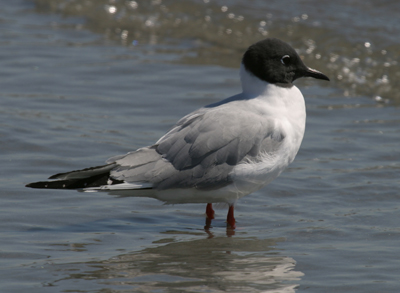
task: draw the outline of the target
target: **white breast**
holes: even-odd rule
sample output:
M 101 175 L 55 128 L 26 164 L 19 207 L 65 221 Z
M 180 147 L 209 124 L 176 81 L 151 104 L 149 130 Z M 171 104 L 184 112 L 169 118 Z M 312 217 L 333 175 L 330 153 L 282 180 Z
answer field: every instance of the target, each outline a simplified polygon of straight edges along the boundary
M 248 95 L 251 98 L 247 102 L 254 103 L 254 107 L 257 111 L 261 111 L 266 119 L 273 119 L 278 129 L 283 133 L 285 137 L 277 152 L 272 153 L 264 152 L 255 161 L 243 161 L 235 167 L 231 175 L 235 183 L 235 187 L 237 191 L 245 195 L 258 190 L 278 177 L 281 173 L 294 159 L 300 147 L 304 135 L 306 115 L 304 98 L 299 89 L 295 85 L 289 88 L 269 84 L 242 71 L 241 73 L 244 95 Z

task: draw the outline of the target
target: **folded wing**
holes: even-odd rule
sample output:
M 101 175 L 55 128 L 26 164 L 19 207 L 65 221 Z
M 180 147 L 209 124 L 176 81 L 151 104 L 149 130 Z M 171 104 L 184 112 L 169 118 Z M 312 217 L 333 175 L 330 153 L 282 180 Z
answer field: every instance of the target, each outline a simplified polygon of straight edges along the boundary
M 284 138 L 283 134 L 274 120 L 265 118 L 256 113 L 239 108 L 226 111 L 221 107 L 213 109 L 203 108 L 184 117 L 165 135 L 153 146 L 140 149 L 124 156 L 114 157 L 106 162 L 118 165 L 110 173 L 112 178 L 121 181 L 150 183 L 155 189 L 182 188 L 193 188 L 207 190 L 219 188 L 232 183 L 230 176 L 232 169 L 242 161 L 247 159 L 256 160 L 263 151 L 273 153 Z

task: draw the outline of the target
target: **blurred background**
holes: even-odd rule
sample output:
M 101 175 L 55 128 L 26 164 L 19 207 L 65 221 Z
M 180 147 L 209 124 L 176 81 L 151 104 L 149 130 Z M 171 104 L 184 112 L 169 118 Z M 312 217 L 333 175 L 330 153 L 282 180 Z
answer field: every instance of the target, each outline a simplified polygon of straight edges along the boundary
M 399 245 L 400 93 L 398 62 L 400 50 L 399 1 L 339 0 L 335 1 L 187 0 L 150 0 L 146 1 L 104 0 L 15 0 L 2 3 L 0 10 L 0 292 L 328 292 L 398 292 Z M 307 103 L 307 126 L 303 144 L 293 164 L 277 179 L 265 188 L 238 201 L 236 208 L 237 230 L 227 230 L 225 220 L 227 207 L 219 206 L 211 229 L 204 229 L 206 207 L 199 204 L 169 205 L 144 197 L 119 198 L 103 193 L 28 189 L 23 186 L 30 182 L 42 180 L 53 174 L 102 164 L 109 157 L 152 144 L 182 116 L 200 107 L 238 93 L 241 89 L 238 72 L 242 55 L 248 46 L 266 37 L 277 37 L 291 44 L 309 66 L 325 73 L 332 82 L 309 79 L 295 80 Z
M 397 68 L 397 62 L 400 49 L 398 39 L 400 32 L 399 22 L 395 13 L 400 7 L 398 1 L 332 1 L 328 3 L 313 1 L 225 1 L 211 0 L 195 1 L 153 0 L 149 1 L 87 0 L 34 0 L 36 11 L 40 13 L 58 13 L 66 17 L 80 17 L 81 21 L 76 25 L 76 29 L 87 29 L 129 47 L 136 46 L 140 49 L 160 54 L 173 54 L 179 56 L 170 61 L 184 64 L 217 65 L 235 68 L 243 52 L 249 45 L 265 37 L 277 37 L 289 42 L 294 46 L 311 67 L 317 66 L 331 77 L 335 85 L 343 89 L 345 95 L 364 95 L 378 99 L 391 99 L 394 103 L 400 101 L 400 87 L 396 81 L 400 78 Z

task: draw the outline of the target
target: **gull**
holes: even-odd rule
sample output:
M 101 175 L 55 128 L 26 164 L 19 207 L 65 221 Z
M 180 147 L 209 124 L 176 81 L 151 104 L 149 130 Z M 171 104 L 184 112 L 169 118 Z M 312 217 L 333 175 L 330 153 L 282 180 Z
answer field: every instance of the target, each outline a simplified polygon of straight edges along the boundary
M 88 192 L 105 191 L 114 194 L 134 195 L 146 192 L 147 196 L 155 198 L 168 204 L 187 203 L 205 203 L 208 226 L 214 218 L 213 203 L 228 203 L 227 227 L 235 229 L 234 206 L 238 199 L 262 188 L 279 176 L 282 172 L 294 159 L 300 147 L 305 131 L 306 113 L 304 97 L 300 91 L 293 83 L 297 78 L 306 77 L 330 81 L 328 77 L 322 73 L 305 65 L 295 50 L 288 44 L 276 38 L 267 38 L 252 45 L 244 52 L 240 68 L 240 78 L 243 92 L 218 102 L 203 107 L 183 117 L 163 136 L 154 144 L 107 160 L 105 165 L 53 175 L 49 178 L 54 180 L 30 183 L 26 187 L 54 189 L 76 189 Z

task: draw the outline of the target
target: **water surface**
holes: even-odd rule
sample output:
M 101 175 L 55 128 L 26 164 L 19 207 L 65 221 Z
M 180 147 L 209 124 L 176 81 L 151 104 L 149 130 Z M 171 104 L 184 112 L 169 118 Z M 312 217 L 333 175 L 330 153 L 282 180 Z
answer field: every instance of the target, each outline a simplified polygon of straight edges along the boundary
M 398 31 L 395 0 L 378 5 L 371 1 L 337 1 L 333 3 L 278 1 L 212 1 L 28 1 L 16 0 L 3 7 L 0 13 L 1 106 L 0 111 L 1 164 L 0 279 L 1 292 L 370 292 L 395 292 L 398 287 L 399 219 L 398 207 L 400 159 L 397 56 L 399 52 Z M 237 230 L 226 230 L 226 207 L 216 208 L 216 218 L 210 231 L 204 229 L 204 206 L 193 204 L 166 206 L 157 200 L 68 191 L 26 189 L 24 184 L 46 178 L 55 173 L 102 164 L 108 157 L 154 143 L 178 119 L 188 112 L 236 93 L 240 90 L 238 70 L 241 55 L 247 46 L 266 36 L 275 36 L 290 42 L 304 58 L 306 63 L 332 77 L 330 84 L 306 79 L 295 82 L 306 98 L 308 117 L 306 133 L 301 150 L 292 166 L 269 186 L 240 200 L 236 208 Z

